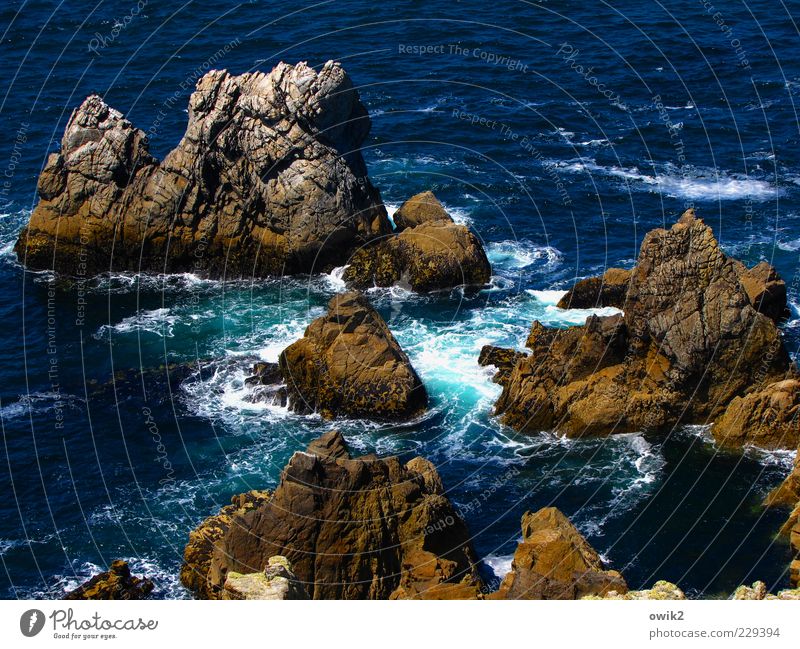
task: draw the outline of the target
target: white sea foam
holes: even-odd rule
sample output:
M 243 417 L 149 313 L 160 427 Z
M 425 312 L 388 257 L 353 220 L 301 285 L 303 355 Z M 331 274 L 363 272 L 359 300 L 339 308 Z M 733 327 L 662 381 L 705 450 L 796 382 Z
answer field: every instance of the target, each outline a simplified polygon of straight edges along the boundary
M 795 252 L 800 250 L 800 239 L 796 239 L 788 241 L 777 241 L 777 247 L 782 250 L 790 252 Z
M 75 396 L 58 392 L 34 392 L 29 394 L 20 395 L 17 401 L 5 404 L 0 410 L 0 418 L 5 421 L 16 419 L 35 413 L 47 412 L 56 408 L 75 407 L 77 403 L 84 403 L 83 399 Z
M 561 262 L 563 256 L 556 248 L 549 246 L 538 246 L 528 241 L 505 240 L 498 242 L 491 242 L 486 245 L 487 256 L 492 265 L 514 270 L 525 268 L 537 262 L 542 262 L 546 268 Z
M 567 291 L 561 290 L 532 290 L 530 289 L 525 292 L 533 296 L 537 301 L 544 305 L 548 305 L 555 306 L 560 300 L 563 297 L 567 294 Z
M 94 335 L 97 340 L 112 334 L 124 334 L 138 332 L 145 332 L 168 338 L 173 337 L 175 324 L 179 321 L 179 316 L 172 313 L 170 308 L 163 307 L 157 309 L 139 311 L 136 315 L 125 318 L 120 322 L 114 325 L 102 325 Z
M 332 290 L 337 291 L 345 290 L 346 286 L 343 276 L 348 265 L 345 265 L 332 269 L 330 273 L 323 275 L 323 276 Z
M 489 400 L 497 398 L 501 390 L 500 386 L 490 381 L 494 372 L 477 364 L 477 358 L 481 348 L 489 338 L 486 332 L 476 332 L 465 328 L 463 323 L 455 323 L 451 326 L 429 327 L 426 323 L 415 320 L 408 323 L 400 330 L 396 331 L 396 335 L 411 359 L 413 365 L 426 384 L 433 384 L 443 391 L 452 393 L 455 387 L 472 401 L 485 399 Z
M 393 230 L 396 226 L 394 220 L 394 216 L 396 212 L 399 208 L 401 204 L 389 203 L 384 203 L 384 207 L 386 208 L 387 212 L 387 217 L 391 223 Z
M 545 307 L 544 314 L 540 319 L 541 324 L 558 326 L 561 325 L 580 325 L 585 323 L 586 319 L 593 315 L 602 317 L 615 315 L 624 313 L 620 309 L 613 307 L 602 307 L 586 309 L 561 309 L 557 307 L 549 305 Z
M 513 555 L 489 555 L 482 560 L 492 571 L 497 579 L 501 579 L 511 571 Z
M 737 200 L 747 198 L 755 200 L 765 200 L 776 197 L 782 192 L 766 181 L 721 172 L 692 168 L 679 169 L 671 165 L 664 165 L 664 173 L 652 175 L 641 172 L 637 167 L 629 168 L 597 165 L 593 160 L 579 160 L 575 161 L 558 161 L 553 164 L 567 172 L 578 173 L 600 174 L 619 178 L 632 183 L 635 189 L 640 182 L 640 188 L 677 197 L 701 200 Z

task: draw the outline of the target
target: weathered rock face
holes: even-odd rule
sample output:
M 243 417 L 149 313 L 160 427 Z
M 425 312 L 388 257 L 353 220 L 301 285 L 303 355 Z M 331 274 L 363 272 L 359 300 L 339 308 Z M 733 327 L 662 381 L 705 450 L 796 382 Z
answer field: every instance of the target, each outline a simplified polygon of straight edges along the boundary
M 182 584 L 201 599 L 219 599 L 221 595 L 220 583 L 209 583 L 208 576 L 212 555 L 216 547 L 218 547 L 235 517 L 240 516 L 269 499 L 269 491 L 252 491 L 247 493 L 232 496 L 231 504 L 222 508 L 218 514 L 209 517 L 189 534 L 189 540 L 184 552 L 184 561 L 181 568 L 180 577 Z
M 328 61 L 318 73 L 304 63 L 278 65 L 268 74 L 258 72 L 234 76 L 225 71 L 211 71 L 200 79 L 189 103 L 189 122 L 183 140 L 160 163 L 149 154 L 146 135 L 93 94 L 71 115 L 58 153 L 51 154 L 38 182 L 40 201 L 15 246 L 19 260 L 34 269 L 51 269 L 74 275 L 88 275 L 111 270 L 190 271 L 216 276 L 250 276 L 319 271 L 343 263 L 355 248 L 392 230 L 378 192 L 369 181 L 359 148 L 371 128 L 368 116 L 349 78 L 339 64 Z
M 154 589 L 154 583 L 147 578 L 140 578 L 132 576 L 127 562 L 120 560 L 115 560 L 107 571 L 96 575 L 76 589 L 68 593 L 63 599 L 68 600 L 138 600 L 147 598 Z
M 670 230 L 656 229 L 645 235 L 636 267 L 631 271 L 624 302 L 624 315 L 589 318 L 583 326 L 553 331 L 535 321 L 526 345 L 534 352 L 518 361 L 503 382 L 504 390 L 495 407 L 504 422 L 521 431 L 534 432 L 551 428 L 570 436 L 592 435 L 668 428 L 677 423 L 707 423 L 720 417 L 734 398 L 796 376 L 774 321 L 754 309 L 737 275 L 737 263 L 723 255 L 709 227 L 688 210 Z M 604 299 L 593 304 L 619 305 L 618 297 Z M 730 421 L 751 421 L 754 417 L 731 416 Z M 736 434 L 743 439 L 751 436 L 748 432 Z
M 787 295 L 786 284 L 779 276 L 774 268 L 766 262 L 761 262 L 751 269 L 747 269 L 743 264 L 738 264 L 736 268 L 739 280 L 746 292 L 751 303 L 755 309 L 776 321 L 783 319 L 788 316 Z
M 591 595 L 582 598 L 588 600 L 653 600 L 657 601 L 666 600 L 686 600 L 685 593 L 675 584 L 662 580 L 655 583 L 651 589 L 635 591 L 630 591 L 623 593 L 615 591 L 610 591 L 601 596 L 599 595 Z
M 327 315 L 312 322 L 305 331 L 304 337 L 291 345 L 282 352 L 279 363 L 289 394 L 289 406 L 296 411 L 304 413 L 317 412 L 328 419 L 339 416 L 380 420 L 399 420 L 412 418 L 427 408 L 427 393 L 406 355 L 381 317 L 361 293 L 349 292 L 332 297 Z
M 745 445 L 749 444 L 768 449 L 782 449 L 796 447 L 800 441 L 800 420 L 797 416 L 800 412 L 800 380 L 789 379 L 768 385 L 762 390 L 734 398 L 723 415 L 716 421 L 711 430 L 716 441 L 722 446 L 741 448 Z
M 497 370 L 493 378 L 496 383 L 505 384 L 517 362 L 526 356 L 524 353 L 513 350 L 490 345 L 483 346 L 479 355 L 478 363 L 482 366 L 494 366 Z
M 461 285 L 482 286 L 490 281 L 491 267 L 481 243 L 466 226 L 455 224 L 432 193 L 426 192 L 409 199 L 394 216 L 400 232 L 381 239 L 358 250 L 350 259 L 342 277 L 349 286 L 362 289 L 378 286 L 384 287 L 398 285 L 420 292 L 448 289 Z
M 441 203 L 431 191 L 425 191 L 414 196 L 403 203 L 393 216 L 396 232 L 401 232 L 408 228 L 412 228 L 425 223 L 438 222 L 453 223 L 453 219 L 446 211 Z
M 264 572 L 245 574 L 229 572 L 222 591 L 222 599 L 227 600 L 305 600 L 309 599 L 306 590 L 293 573 L 291 563 L 284 557 L 277 555 L 268 559 Z
M 625 581 L 618 572 L 605 570 L 599 556 L 567 518 L 557 509 L 548 507 L 534 513 L 528 512 L 522 518 L 523 540 L 518 546 L 513 559 L 512 569 L 503 580 L 498 591 L 489 597 L 495 599 L 578 599 L 590 595 L 602 595 L 612 592 L 624 594 L 628 591 Z
M 350 458 L 350 452 L 345 441 L 343 436 L 337 431 L 329 431 L 310 443 L 307 449 L 308 453 L 322 457 L 333 459 L 346 458 Z
M 557 302 L 557 307 L 562 309 L 577 308 L 613 307 L 623 309 L 626 296 L 632 275 L 631 271 L 617 268 L 610 268 L 600 277 L 593 277 L 580 280 Z
M 233 573 L 246 574 L 262 572 L 270 557 L 280 554 L 292 563 L 294 574 L 314 599 L 375 599 L 396 598 L 479 597 L 480 583 L 466 526 L 443 493 L 440 479 L 433 465 L 419 457 L 404 465 L 395 457 L 380 458 L 370 455 L 354 459 L 342 454 L 296 452 L 290 460 L 272 497 L 244 513 L 237 513 L 226 524 L 226 530 L 214 541 L 211 565 L 205 564 L 205 553 L 195 553 L 202 561 L 190 567 L 198 579 L 184 583 L 203 597 L 217 598 Z M 328 439 L 309 448 L 346 448 L 343 440 Z M 202 534 L 203 524 L 193 535 Z

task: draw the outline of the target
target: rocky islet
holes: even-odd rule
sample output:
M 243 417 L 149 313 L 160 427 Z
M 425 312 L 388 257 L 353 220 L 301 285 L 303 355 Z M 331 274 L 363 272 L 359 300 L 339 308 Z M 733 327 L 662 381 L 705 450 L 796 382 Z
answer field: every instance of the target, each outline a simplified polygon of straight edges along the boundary
M 187 134 L 162 162 L 150 156 L 146 136 L 96 95 L 86 99 L 70 118 L 58 153 L 51 154 L 39 180 L 40 201 L 15 247 L 19 258 L 31 268 L 83 275 L 113 270 L 191 271 L 219 277 L 319 272 L 345 263 L 344 281 L 356 288 L 399 285 L 421 292 L 488 283 L 492 270 L 476 234 L 453 221 L 431 191 L 412 197 L 395 213 L 393 228 L 358 150 L 369 130 L 369 118 L 342 66 L 329 61 L 318 73 L 303 63 L 237 76 L 214 70 L 201 79 L 190 100 Z M 689 209 L 672 227 L 647 233 L 634 269 L 610 269 L 601 277 L 581 280 L 558 302 L 561 308 L 617 307 L 621 315 L 589 317 L 584 325 L 555 330 L 533 322 L 525 352 L 486 347 L 478 361 L 498 368 L 495 380 L 504 387 L 495 410 L 505 424 L 526 433 L 553 430 L 572 437 L 644 430 L 663 431 L 684 423 L 712 423 L 711 433 L 722 447 L 797 448 L 800 381 L 776 326 L 787 314 L 785 283 L 765 261 L 750 269 L 722 252 L 710 228 Z M 351 458 L 341 437 L 333 436 L 292 457 L 274 494 L 251 491 L 192 532 L 181 578 L 200 597 L 246 599 L 254 596 L 344 598 L 485 597 L 466 527 L 445 496 L 436 469 L 421 457 L 402 465 L 397 458 Z M 352 291 L 332 298 L 327 314 L 311 323 L 302 338 L 282 352 L 279 364 L 257 364 L 246 384 L 274 404 L 329 418 L 412 419 L 429 405 L 425 388 L 385 322 L 362 294 Z M 559 511 L 545 510 L 523 516 L 523 536 L 513 568 L 493 597 L 576 598 L 580 597 L 667 598 L 672 587 L 657 584 L 648 595 L 630 595 L 621 576 L 608 569 Z M 340 527 L 358 506 L 379 514 L 377 526 L 342 535 L 340 528 L 322 531 L 266 514 L 278 504 L 291 517 L 295 510 L 316 516 L 329 511 Z M 143 597 L 153 589 L 116 564 L 74 593 L 74 597 Z M 766 503 L 793 509 L 784 530 L 796 555 L 800 552 L 798 466 Z M 423 544 L 384 554 L 382 540 L 420 536 Z M 333 484 L 358 494 L 355 501 L 318 500 Z M 324 561 L 326 542 L 335 556 L 355 555 L 348 563 Z M 443 519 L 452 521 L 444 535 L 427 531 Z M 248 537 L 253 528 L 268 539 L 255 545 Z M 797 558 L 790 566 L 791 582 L 798 585 Z M 763 599 L 755 586 L 741 597 Z

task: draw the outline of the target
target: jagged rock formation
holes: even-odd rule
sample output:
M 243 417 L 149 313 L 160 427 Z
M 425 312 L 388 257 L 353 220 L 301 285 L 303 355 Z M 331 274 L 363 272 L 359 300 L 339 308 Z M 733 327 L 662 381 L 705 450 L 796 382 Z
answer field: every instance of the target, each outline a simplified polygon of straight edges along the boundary
M 183 140 L 160 162 L 150 155 L 146 135 L 96 95 L 88 97 L 69 119 L 58 153 L 51 154 L 38 182 L 40 201 L 16 244 L 18 259 L 33 269 L 51 269 L 73 275 L 89 275 L 111 270 L 137 270 L 161 272 L 189 271 L 228 277 L 317 272 L 344 263 L 355 248 L 392 230 L 378 192 L 370 183 L 359 148 L 369 132 L 370 120 L 349 78 L 340 65 L 329 60 L 318 73 L 304 63 L 278 65 L 268 74 L 257 72 L 234 76 L 225 71 L 211 71 L 200 79 L 189 103 L 189 122 Z
M 605 570 L 599 556 L 567 518 L 557 508 L 547 507 L 533 513 L 529 512 L 523 515 L 522 522 L 523 540 L 518 546 L 513 559 L 512 570 L 504 578 L 498 591 L 489 596 L 493 599 L 578 599 L 590 595 L 602 595 L 612 592 L 624 594 L 629 589 L 619 572 Z
M 410 198 L 394 215 L 398 233 L 381 239 L 356 251 L 349 261 L 342 277 L 349 286 L 362 289 L 378 286 L 384 287 L 398 285 L 420 292 L 448 289 L 461 285 L 478 286 L 487 284 L 491 277 L 491 267 L 479 239 L 466 226 L 456 224 L 430 191 Z
M 588 600 L 684 600 L 687 598 L 683 591 L 676 585 L 668 581 L 660 580 L 655 583 L 651 589 L 635 591 L 630 591 L 623 593 L 615 591 L 611 591 L 601 596 L 597 595 L 592 595 L 581 598 Z
M 216 548 L 220 546 L 225 534 L 236 517 L 242 515 L 268 500 L 271 495 L 266 491 L 252 491 L 232 496 L 231 504 L 222 508 L 218 513 L 207 518 L 189 534 L 189 540 L 184 551 L 184 561 L 179 575 L 183 585 L 201 599 L 220 599 L 220 584 L 208 582 L 208 577 L 212 556 Z
M 735 398 L 797 376 L 773 320 L 755 310 L 740 280 L 738 265 L 720 250 L 711 230 L 689 209 L 670 230 L 656 229 L 646 235 L 625 292 L 624 315 L 588 318 L 585 325 L 558 330 L 534 323 L 526 345 L 533 353 L 517 361 L 512 370 L 498 377 L 504 389 L 495 407 L 503 422 L 525 433 L 553 429 L 569 436 L 600 435 L 618 432 L 666 429 L 678 423 L 708 423 L 720 417 Z M 752 420 L 731 414 L 727 422 Z M 620 305 L 617 297 L 602 304 Z M 749 432 L 727 435 L 749 438 Z M 780 420 L 788 420 L 788 413 L 783 413 Z
M 263 572 L 244 574 L 229 572 L 225 581 L 222 593 L 222 599 L 227 600 L 304 600 L 309 599 L 306 590 L 293 573 L 291 563 L 284 557 L 277 555 L 270 558 Z
M 132 576 L 128 563 L 122 560 L 116 560 L 111 565 L 108 571 L 99 573 L 77 588 L 66 595 L 63 599 L 68 600 L 138 600 L 147 598 L 154 589 L 154 583 L 146 577 L 140 578 Z
M 327 314 L 313 321 L 307 328 L 303 337 L 285 349 L 280 356 L 279 363 L 289 394 L 289 405 L 293 410 L 303 413 L 317 412 L 328 419 L 338 416 L 384 420 L 410 419 L 427 408 L 427 393 L 406 355 L 381 317 L 359 292 L 348 292 L 331 298 Z
M 466 526 L 443 492 L 441 482 L 433 465 L 419 457 L 404 465 L 395 457 L 380 458 L 370 455 L 351 460 L 349 454 L 314 454 L 311 449 L 347 448 L 339 433 L 332 434 L 339 438 L 312 444 L 308 452 L 295 452 L 284 470 L 274 494 L 245 513 L 236 512 L 221 535 L 215 535 L 210 566 L 205 562 L 206 552 L 193 553 L 201 562 L 186 566 L 197 578 L 186 584 L 201 597 L 218 598 L 232 572 L 243 574 L 262 572 L 270 557 L 281 555 L 291 562 L 296 576 L 313 599 L 376 599 L 397 598 L 478 597 L 481 584 Z
M 586 278 L 578 281 L 557 303 L 557 307 L 562 309 L 577 308 L 613 307 L 625 310 L 627 297 L 633 275 L 633 271 L 617 268 L 609 268 L 602 276 Z M 788 315 L 786 284 L 779 276 L 774 268 L 766 262 L 761 262 L 750 269 L 737 260 L 732 260 L 735 273 L 753 308 L 777 322 Z

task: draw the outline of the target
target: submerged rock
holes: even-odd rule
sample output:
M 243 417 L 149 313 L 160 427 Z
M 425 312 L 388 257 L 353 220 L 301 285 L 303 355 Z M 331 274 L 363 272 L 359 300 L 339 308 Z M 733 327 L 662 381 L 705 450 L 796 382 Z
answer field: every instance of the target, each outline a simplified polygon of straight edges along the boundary
M 248 386 L 268 385 L 272 385 L 281 383 L 283 379 L 278 363 L 260 362 L 256 362 L 251 371 L 251 375 L 245 379 L 244 383 Z
M 630 273 L 622 315 L 588 318 L 585 325 L 558 330 L 534 323 L 526 345 L 534 353 L 518 360 L 503 382 L 504 389 L 495 407 L 503 422 L 525 433 L 552 429 L 572 437 L 670 428 L 678 423 L 708 423 L 721 417 L 732 400 L 752 392 L 774 389 L 784 380 L 798 378 L 774 322 L 754 308 L 738 277 L 737 263 L 720 250 L 711 230 L 688 209 L 670 230 L 655 229 L 644 237 L 636 267 Z M 744 416 L 738 403 L 739 415 L 732 414 L 727 421 L 752 422 L 758 416 Z M 727 434 L 728 439 L 749 439 L 758 435 L 747 431 Z M 784 436 L 781 448 L 792 448 L 791 436 Z M 749 403 L 760 406 L 761 400 L 753 398 Z
M 551 506 L 533 513 L 529 512 L 522 517 L 522 529 L 523 539 L 516 549 L 511 570 L 504 578 L 498 591 L 489 597 L 493 599 L 578 599 L 590 595 L 604 595 L 611 592 L 624 594 L 628 590 L 624 579 L 617 571 L 605 570 L 599 556 L 563 513 Z
M 307 592 L 292 571 L 292 567 L 289 561 L 284 557 L 278 555 L 270 557 L 265 568 L 262 572 L 243 574 L 229 571 L 222 592 L 222 599 L 229 600 L 304 600 L 309 599 Z
M 150 155 L 146 135 L 94 94 L 72 113 L 63 136 L 60 151 L 50 155 L 38 183 L 40 200 L 14 248 L 20 261 L 33 269 L 51 269 L 72 275 L 85 276 L 107 271 L 199 272 L 211 276 L 262 276 L 276 274 L 318 272 L 345 262 L 353 250 L 377 236 L 390 233 L 391 227 L 377 190 L 370 184 L 359 148 L 369 132 L 370 120 L 350 79 L 340 65 L 329 60 L 318 72 L 304 63 L 280 63 L 269 73 L 255 72 L 234 76 L 225 71 L 210 71 L 199 80 L 189 102 L 189 123 L 181 142 L 160 162 Z
M 128 563 L 122 560 L 115 560 L 107 571 L 96 575 L 74 590 L 65 595 L 63 599 L 68 600 L 138 600 L 147 598 L 154 589 L 154 583 L 148 578 L 132 577 Z
M 283 377 L 278 363 L 258 362 L 253 365 L 251 376 L 244 379 L 244 385 L 250 388 L 250 392 L 242 399 L 251 403 L 262 403 L 273 406 L 284 407 L 288 404 L 288 391 L 283 382 Z
M 216 547 L 220 545 L 224 536 L 235 517 L 240 516 L 269 499 L 270 495 L 268 491 L 251 491 L 246 493 L 233 496 L 230 505 L 225 506 L 215 515 L 208 517 L 196 528 L 189 533 L 189 540 L 184 551 L 184 559 L 180 573 L 180 578 L 183 585 L 201 599 L 217 599 L 221 597 L 220 583 L 209 583 L 208 576 L 212 555 Z
M 215 531 L 210 566 L 205 560 L 207 552 L 197 553 L 202 560 L 192 566 L 196 579 L 183 582 L 201 597 L 218 598 L 233 574 L 232 587 L 242 583 L 240 575 L 259 573 L 277 553 L 289 560 L 298 579 L 313 599 L 355 599 L 479 597 L 481 584 L 467 528 L 443 492 L 435 467 L 421 457 L 404 464 L 396 457 L 379 458 L 369 455 L 353 459 L 340 451 L 347 448 L 339 433 L 328 433 L 328 439 L 312 443 L 308 452 L 296 452 L 285 468 L 274 494 L 245 512 L 226 515 L 225 529 L 218 535 Z M 189 545 L 197 545 L 194 539 L 203 535 L 204 524 L 194 532 Z M 247 582 L 249 588 L 262 581 L 251 577 Z M 335 454 L 324 451 L 333 448 L 339 449 Z
M 348 292 L 336 296 L 329 302 L 327 314 L 313 321 L 307 328 L 303 337 L 285 349 L 280 356 L 280 366 L 288 391 L 290 408 L 299 413 L 317 412 L 326 418 L 345 417 L 381 420 L 405 420 L 415 417 L 427 408 L 428 401 L 427 392 L 406 355 L 382 318 L 372 307 L 364 296 L 357 292 Z
M 491 279 L 491 267 L 479 239 L 465 226 L 454 223 L 433 194 L 427 191 L 408 200 L 395 215 L 395 224 L 399 220 L 398 233 L 381 239 L 356 251 L 348 262 L 343 277 L 348 286 L 361 289 L 398 285 L 420 292 L 448 289 L 458 286 L 483 286 Z

